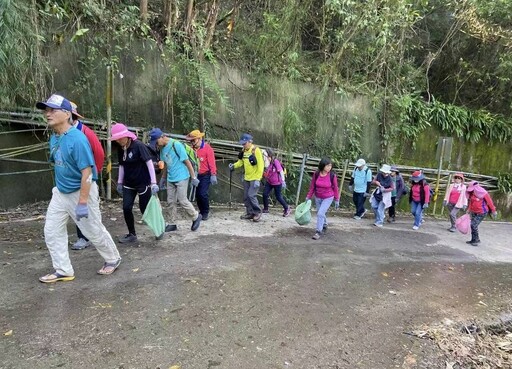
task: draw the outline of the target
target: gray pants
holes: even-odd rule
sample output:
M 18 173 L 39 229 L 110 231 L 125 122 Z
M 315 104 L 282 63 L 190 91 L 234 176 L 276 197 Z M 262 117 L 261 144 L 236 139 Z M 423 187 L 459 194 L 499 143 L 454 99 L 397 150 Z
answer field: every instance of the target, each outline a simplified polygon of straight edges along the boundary
M 243 183 L 244 187 L 244 204 L 246 208 L 246 214 L 250 215 L 254 215 L 262 212 L 258 202 L 257 195 L 259 188 L 255 188 L 254 185 L 255 181 L 245 181 L 245 179 Z
M 455 204 L 452 204 L 448 203 L 447 206 L 449 213 L 449 218 L 451 223 L 451 227 L 455 227 L 455 223 L 457 216 L 458 213 L 461 208 L 459 208 L 455 207 Z
M 167 182 L 167 203 L 164 208 L 165 216 L 170 224 L 175 225 L 177 216 L 177 205 L 179 205 L 185 210 L 189 217 L 193 220 L 197 219 L 198 213 L 195 209 L 191 202 L 188 200 L 187 195 L 188 185 L 189 179 L 178 182 Z

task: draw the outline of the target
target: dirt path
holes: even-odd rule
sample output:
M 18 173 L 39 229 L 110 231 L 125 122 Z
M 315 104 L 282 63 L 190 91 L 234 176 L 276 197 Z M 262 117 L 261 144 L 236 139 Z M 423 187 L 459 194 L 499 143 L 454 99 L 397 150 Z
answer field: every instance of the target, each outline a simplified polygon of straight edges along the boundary
M 0 222 L 0 275 L 3 287 L 0 293 L 0 368 L 169 368 L 175 365 L 188 368 L 445 368 L 444 358 L 433 342 L 404 334 L 424 325 L 438 324 L 446 318 L 460 323 L 474 319 L 493 320 L 509 310 L 512 293 L 512 262 L 511 224 L 485 222 L 481 225 L 483 245 L 478 248 L 465 245 L 466 238 L 446 231 L 446 221 L 429 219 L 418 233 L 411 229 L 412 219 L 405 215 L 396 223 L 379 229 L 372 226 L 370 218 L 355 222 L 346 215 L 333 217 L 327 235 L 318 241 L 312 240 L 313 226 L 299 227 L 292 219 L 270 214 L 258 224 L 239 220 L 240 211 L 215 209 L 213 216 L 194 233 L 189 232 L 190 222 L 180 221 L 178 231 L 157 242 L 141 224 L 137 226 L 141 243 L 119 247 L 124 261 L 114 276 L 102 277 L 95 274 L 102 261 L 94 249 L 71 252 L 77 278 L 72 282 L 49 285 L 38 283 L 37 278 L 52 268 L 42 235 L 44 220 Z M 114 237 L 126 232 L 118 203 L 104 206 L 105 222 Z M 27 215 L 38 218 L 36 210 Z

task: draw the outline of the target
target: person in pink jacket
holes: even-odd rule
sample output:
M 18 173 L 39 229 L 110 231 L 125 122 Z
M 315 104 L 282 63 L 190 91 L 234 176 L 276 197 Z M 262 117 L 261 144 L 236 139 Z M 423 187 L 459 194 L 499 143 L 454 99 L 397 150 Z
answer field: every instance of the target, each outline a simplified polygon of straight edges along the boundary
M 449 185 L 444 198 L 443 205 L 447 207 L 449 212 L 449 216 L 451 227 L 447 230 L 451 232 L 456 232 L 455 222 L 457 217 L 458 212 L 462 209 L 464 210 L 467 208 L 468 200 L 466 194 L 467 187 L 464 183 L 464 177 L 462 173 L 455 173 L 453 177 L 453 182 Z
M 335 209 L 339 209 L 339 196 L 338 183 L 336 175 L 332 170 L 332 162 L 330 158 L 325 157 L 320 160 L 318 166 L 318 170 L 313 174 L 309 190 L 305 200 L 310 200 L 314 195 L 316 204 L 317 214 L 316 232 L 312 238 L 318 240 L 321 236 L 322 232 L 326 232 L 328 224 L 326 214 L 333 201 L 335 202 Z

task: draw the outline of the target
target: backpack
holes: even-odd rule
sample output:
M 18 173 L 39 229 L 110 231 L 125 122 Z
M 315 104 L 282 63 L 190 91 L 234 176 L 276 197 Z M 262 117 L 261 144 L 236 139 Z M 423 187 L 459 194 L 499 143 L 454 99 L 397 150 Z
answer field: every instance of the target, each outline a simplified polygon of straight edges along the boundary
M 191 163 L 195 173 L 198 173 L 199 165 L 199 161 L 197 156 L 193 148 L 186 144 L 183 144 L 185 148 L 188 158 L 188 159 Z M 176 150 L 175 145 L 176 140 L 173 140 L 172 147 L 177 157 L 180 158 L 180 157 Z
M 316 191 L 316 181 L 318 177 L 319 173 L 319 171 L 315 171 L 313 175 L 313 190 Z M 335 174 L 332 170 L 329 172 L 330 176 L 331 187 L 334 189 L 334 180 Z
M 255 155 L 255 151 L 257 147 L 258 146 L 253 145 L 252 152 L 248 159 L 251 165 L 253 166 L 257 165 L 257 160 Z M 270 162 L 268 158 L 268 154 L 266 150 L 264 149 L 259 149 L 262 153 L 264 161 L 264 169 L 267 169 Z M 242 149 L 238 154 L 238 159 L 241 160 L 243 159 L 245 150 L 242 147 Z

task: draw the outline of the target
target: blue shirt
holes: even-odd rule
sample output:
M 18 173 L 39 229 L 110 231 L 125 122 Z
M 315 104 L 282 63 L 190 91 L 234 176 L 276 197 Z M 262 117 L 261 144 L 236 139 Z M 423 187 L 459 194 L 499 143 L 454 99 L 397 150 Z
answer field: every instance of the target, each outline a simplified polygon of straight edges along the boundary
M 366 166 L 361 170 L 355 168 L 352 174 L 352 178 L 354 178 L 354 192 L 359 193 L 365 193 L 367 190 L 367 184 L 372 181 L 372 174 L 371 169 L 370 169 Z
M 54 163 L 55 177 L 56 185 L 59 191 L 66 194 L 78 191 L 81 188 L 82 170 L 88 167 L 92 168 L 92 179 L 97 181 L 97 173 L 91 147 L 85 135 L 74 127 L 72 127 L 62 135 L 53 134 L 50 138 L 50 162 Z
M 167 181 L 172 183 L 175 182 L 179 182 L 190 178 L 190 174 L 188 168 L 184 163 L 185 160 L 189 160 L 185 147 L 182 143 L 174 139 L 170 139 L 166 146 L 161 149 L 161 160 L 165 161 L 167 168 Z

